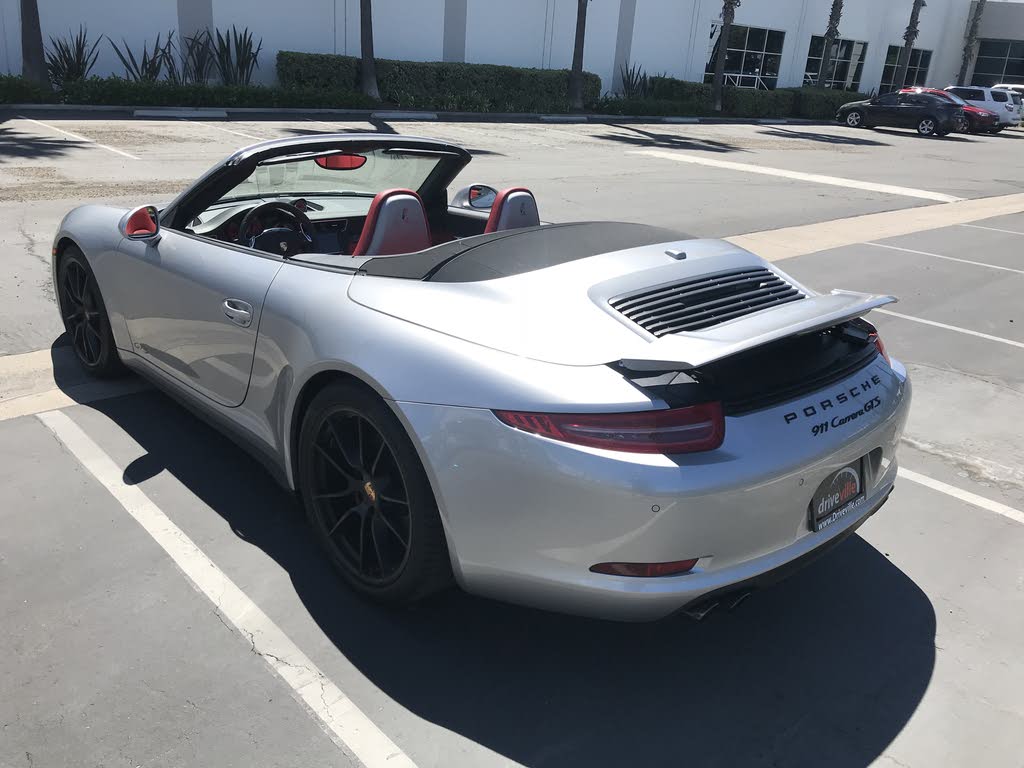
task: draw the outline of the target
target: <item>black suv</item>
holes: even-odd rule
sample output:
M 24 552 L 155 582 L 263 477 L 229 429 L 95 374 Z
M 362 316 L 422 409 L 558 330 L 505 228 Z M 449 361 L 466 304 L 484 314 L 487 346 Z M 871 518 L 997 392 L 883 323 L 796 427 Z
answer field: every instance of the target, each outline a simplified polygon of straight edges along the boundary
M 922 136 L 942 136 L 955 130 L 958 123 L 962 118 L 962 110 L 958 105 L 947 99 L 925 93 L 898 93 L 894 92 L 875 97 L 870 100 L 847 103 L 838 109 L 836 119 L 851 127 L 874 127 L 879 126 L 913 128 Z

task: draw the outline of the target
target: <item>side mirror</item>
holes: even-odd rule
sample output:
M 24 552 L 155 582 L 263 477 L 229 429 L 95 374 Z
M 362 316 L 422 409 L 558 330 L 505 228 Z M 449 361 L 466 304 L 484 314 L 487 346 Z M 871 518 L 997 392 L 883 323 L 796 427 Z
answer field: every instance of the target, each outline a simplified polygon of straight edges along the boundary
M 460 190 L 454 196 L 452 202 L 452 206 L 456 207 L 469 208 L 481 210 L 486 210 L 491 208 L 497 196 L 497 190 L 487 185 L 479 184 L 474 184 Z
M 127 239 L 156 241 L 159 237 L 160 230 L 157 207 L 149 205 L 135 208 L 124 215 L 119 223 L 120 234 Z

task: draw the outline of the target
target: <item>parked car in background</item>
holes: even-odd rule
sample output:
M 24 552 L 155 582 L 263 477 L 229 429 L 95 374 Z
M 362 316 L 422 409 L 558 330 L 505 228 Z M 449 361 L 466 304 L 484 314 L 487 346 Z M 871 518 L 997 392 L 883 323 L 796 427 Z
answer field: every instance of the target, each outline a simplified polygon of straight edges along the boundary
M 1024 83 L 1018 83 L 1014 84 L 998 84 L 991 87 L 1002 90 L 1009 90 L 1014 92 L 1024 98 Z
M 904 88 L 899 93 L 927 93 L 950 101 L 956 104 L 961 108 L 963 115 L 957 128 L 957 132 L 968 133 L 995 132 L 999 131 L 999 115 L 990 110 L 970 104 L 952 92 L 937 89 L 921 87 Z
M 914 128 L 922 136 L 942 136 L 956 130 L 963 120 L 963 110 L 947 98 L 927 93 L 909 92 L 883 94 L 867 100 L 847 103 L 840 107 L 835 118 L 851 127 L 889 127 Z
M 1013 91 L 1002 89 L 973 86 L 949 86 L 945 90 L 955 94 L 971 104 L 995 112 L 999 117 L 999 125 L 996 132 L 1007 126 L 1015 126 L 1021 123 L 1021 96 Z

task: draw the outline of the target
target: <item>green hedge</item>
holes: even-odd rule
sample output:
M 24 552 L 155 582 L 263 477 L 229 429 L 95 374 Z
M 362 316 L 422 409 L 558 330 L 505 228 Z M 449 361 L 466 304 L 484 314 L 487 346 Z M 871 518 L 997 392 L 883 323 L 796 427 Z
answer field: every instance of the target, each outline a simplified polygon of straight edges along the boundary
M 868 95 L 857 92 L 814 88 L 791 89 L 796 95 L 793 113 L 795 117 L 811 119 L 830 120 L 834 119 L 838 108 L 844 104 L 869 98 Z
M 376 59 L 379 92 L 383 101 L 402 108 L 486 112 L 567 112 L 569 70 L 544 70 L 495 65 L 448 62 L 422 62 Z M 361 61 L 355 57 L 282 51 L 277 55 L 277 75 L 282 86 L 292 88 L 325 88 L 358 89 Z M 584 103 L 589 108 L 598 101 L 600 94 L 600 77 L 591 73 L 584 73 Z
M 103 78 L 98 77 L 65 83 L 63 90 L 53 91 L 35 85 L 19 77 L 2 76 L 0 80 L 0 103 L 51 103 L 129 106 L 242 107 L 348 108 L 357 109 L 373 108 L 374 102 L 360 93 L 338 89 L 290 88 L 255 86 L 191 85 L 177 85 L 164 81 L 141 83 L 115 77 Z
M 803 88 L 782 88 L 770 91 L 725 87 L 723 93 L 723 109 L 720 114 L 713 111 L 712 85 L 681 80 L 663 76 L 649 77 L 649 96 L 644 99 L 623 99 L 607 97 L 598 101 L 597 111 L 608 114 L 634 115 L 703 116 L 720 116 L 754 118 L 800 118 L 824 120 L 832 120 L 839 106 L 846 103 L 867 98 L 865 94 L 827 89 Z
M 28 80 L 20 76 L 8 75 L 0 75 L 0 103 L 52 103 L 59 100 L 59 95 L 54 93 L 48 85 L 44 86 Z

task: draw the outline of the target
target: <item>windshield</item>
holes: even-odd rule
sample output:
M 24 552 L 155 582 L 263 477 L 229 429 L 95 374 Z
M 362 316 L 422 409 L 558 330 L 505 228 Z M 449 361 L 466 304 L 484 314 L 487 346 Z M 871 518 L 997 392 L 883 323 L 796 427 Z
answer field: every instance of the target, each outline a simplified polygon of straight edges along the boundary
M 968 106 L 966 101 L 959 96 L 954 93 L 946 91 L 945 94 L 947 98 L 951 100 L 955 103 L 961 106 Z
M 337 163 L 325 162 L 324 158 L 340 156 L 336 150 L 287 158 L 275 158 L 257 166 L 249 176 L 224 195 L 218 202 L 274 197 L 361 196 L 371 197 L 383 190 L 395 188 L 418 190 L 441 160 L 442 154 L 390 148 L 380 148 L 343 156 L 347 158 L 365 158 L 365 162 Z

